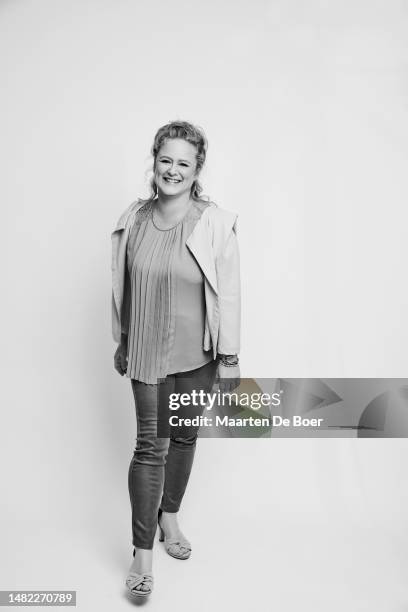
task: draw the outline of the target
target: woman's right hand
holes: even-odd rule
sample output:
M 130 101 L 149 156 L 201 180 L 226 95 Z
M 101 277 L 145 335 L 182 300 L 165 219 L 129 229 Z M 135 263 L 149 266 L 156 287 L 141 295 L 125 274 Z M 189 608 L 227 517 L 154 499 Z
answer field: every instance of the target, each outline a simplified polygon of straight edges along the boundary
M 119 344 L 115 353 L 114 358 L 114 366 L 117 372 L 122 376 L 126 373 L 127 369 L 127 347 L 123 344 Z

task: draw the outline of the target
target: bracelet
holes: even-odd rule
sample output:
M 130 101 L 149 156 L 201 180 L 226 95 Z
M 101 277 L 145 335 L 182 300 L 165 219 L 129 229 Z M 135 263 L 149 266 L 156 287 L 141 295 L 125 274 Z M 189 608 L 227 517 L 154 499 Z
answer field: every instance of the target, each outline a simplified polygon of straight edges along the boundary
M 227 355 L 219 354 L 221 364 L 227 367 L 231 367 L 236 366 L 239 364 L 239 360 L 238 355 Z

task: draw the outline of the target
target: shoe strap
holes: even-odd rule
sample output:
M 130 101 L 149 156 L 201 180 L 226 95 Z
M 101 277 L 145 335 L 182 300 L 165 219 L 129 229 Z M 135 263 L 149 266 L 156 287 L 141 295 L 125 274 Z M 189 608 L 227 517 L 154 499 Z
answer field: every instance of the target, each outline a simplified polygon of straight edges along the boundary
M 152 588 L 153 584 L 153 576 L 151 573 L 147 573 L 139 574 L 135 572 L 130 572 L 126 580 L 126 583 L 131 590 L 134 590 L 136 586 L 143 584 Z
M 185 538 L 179 537 L 175 537 L 173 538 L 165 538 L 165 544 L 168 545 L 178 545 L 188 549 L 191 550 L 191 545 L 189 541 Z

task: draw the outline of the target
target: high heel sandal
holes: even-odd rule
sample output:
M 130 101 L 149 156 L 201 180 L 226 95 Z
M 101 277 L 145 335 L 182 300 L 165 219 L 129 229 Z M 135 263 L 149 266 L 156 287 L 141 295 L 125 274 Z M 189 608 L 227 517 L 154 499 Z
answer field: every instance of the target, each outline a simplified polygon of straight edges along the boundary
M 134 572 L 129 572 L 127 577 L 125 583 L 129 591 L 129 594 L 133 597 L 146 597 L 152 593 L 154 583 L 153 576 L 150 572 L 146 572 L 141 574 Z M 135 588 L 140 585 L 144 586 L 149 588 L 146 591 Z M 133 550 L 133 557 L 135 557 L 135 547 Z
M 165 549 L 168 554 L 176 559 L 185 560 L 189 558 L 191 554 L 191 544 L 181 533 L 179 537 L 169 538 L 165 537 L 164 532 L 160 524 L 160 518 L 163 510 L 159 509 L 158 514 L 159 541 L 164 543 Z

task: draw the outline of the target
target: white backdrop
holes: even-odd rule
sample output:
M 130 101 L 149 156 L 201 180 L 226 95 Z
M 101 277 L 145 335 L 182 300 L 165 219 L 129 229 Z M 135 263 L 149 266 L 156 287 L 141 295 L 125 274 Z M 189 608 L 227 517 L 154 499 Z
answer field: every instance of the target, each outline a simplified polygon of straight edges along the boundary
M 3 0 L 0 5 L 1 127 L 1 200 L 6 220 L 2 240 L 3 325 L 2 380 L 3 395 L 1 460 L 4 497 L 1 512 L 1 589 L 76 589 L 82 610 L 127 607 L 123 584 L 131 558 L 130 508 L 126 474 L 135 442 L 136 426 L 130 383 L 113 370 L 114 345 L 110 333 L 110 234 L 119 214 L 133 200 L 146 194 L 152 139 L 159 126 L 175 118 L 187 119 L 203 127 L 209 140 L 208 162 L 202 177 L 205 193 L 222 206 L 238 212 L 243 291 L 241 364 L 243 377 L 403 377 L 407 375 L 407 175 L 408 127 L 407 115 L 408 5 L 396 0 L 272 0 L 151 3 L 139 0 Z M 407 610 L 407 440 L 294 440 L 201 440 L 182 515 L 184 531 L 193 542 L 193 557 L 182 568 L 159 548 L 155 552 L 156 589 L 149 605 L 155 610 L 166 604 L 172 609 L 221 609 L 224 603 L 243 611 L 254 604 L 279 609 L 374 611 Z

